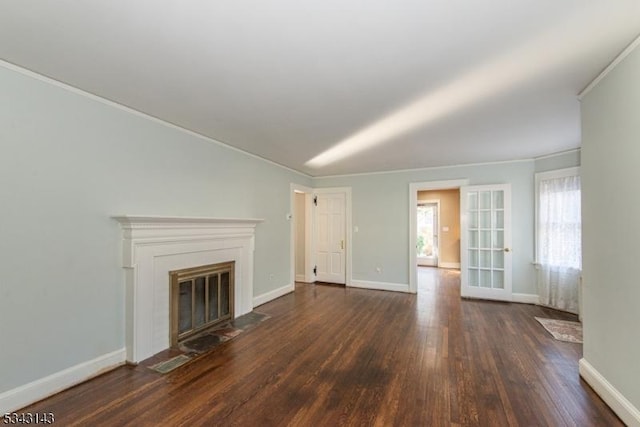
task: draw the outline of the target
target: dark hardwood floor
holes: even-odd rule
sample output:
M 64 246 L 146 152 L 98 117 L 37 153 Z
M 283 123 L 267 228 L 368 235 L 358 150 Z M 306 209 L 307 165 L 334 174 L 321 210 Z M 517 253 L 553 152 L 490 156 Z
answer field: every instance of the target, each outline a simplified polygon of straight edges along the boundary
M 556 341 L 534 320 L 534 316 L 570 319 L 574 316 L 534 306 L 460 299 L 458 271 L 420 269 L 418 295 L 316 285 L 297 284 L 295 292 L 257 308 L 272 317 L 195 361 L 163 376 L 144 367 L 121 367 L 22 410 L 54 413 L 58 425 L 150 425 L 325 426 L 348 425 L 411 426 L 479 425 L 484 426 L 612 426 L 624 425 L 578 375 L 577 364 L 582 352 L 582 345 Z

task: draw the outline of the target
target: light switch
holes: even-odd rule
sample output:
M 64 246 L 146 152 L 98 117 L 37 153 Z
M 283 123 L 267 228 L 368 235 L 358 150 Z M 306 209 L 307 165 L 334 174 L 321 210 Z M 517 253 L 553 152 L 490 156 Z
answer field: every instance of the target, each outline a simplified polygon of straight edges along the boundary
M 447 226 L 443 226 L 442 229 L 443 232 L 447 232 L 449 231 L 449 227 Z

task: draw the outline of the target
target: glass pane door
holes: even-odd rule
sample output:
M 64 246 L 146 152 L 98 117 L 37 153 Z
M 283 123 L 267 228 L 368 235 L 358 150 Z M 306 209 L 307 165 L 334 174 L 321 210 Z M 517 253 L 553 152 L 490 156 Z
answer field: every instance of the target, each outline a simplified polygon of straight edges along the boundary
M 481 298 L 494 299 L 511 299 L 511 279 L 510 250 L 509 246 L 510 234 L 508 221 L 510 217 L 510 185 L 492 185 L 490 186 L 472 186 L 463 188 L 461 192 L 463 216 L 461 243 L 462 257 L 462 295 Z

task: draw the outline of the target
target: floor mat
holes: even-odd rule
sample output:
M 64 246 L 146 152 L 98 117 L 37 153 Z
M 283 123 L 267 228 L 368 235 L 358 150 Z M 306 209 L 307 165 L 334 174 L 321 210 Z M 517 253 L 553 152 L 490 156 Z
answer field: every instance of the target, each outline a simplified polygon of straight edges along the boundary
M 536 317 L 534 318 L 557 340 L 575 343 L 583 343 L 583 332 L 581 323 L 572 321 L 561 320 Z

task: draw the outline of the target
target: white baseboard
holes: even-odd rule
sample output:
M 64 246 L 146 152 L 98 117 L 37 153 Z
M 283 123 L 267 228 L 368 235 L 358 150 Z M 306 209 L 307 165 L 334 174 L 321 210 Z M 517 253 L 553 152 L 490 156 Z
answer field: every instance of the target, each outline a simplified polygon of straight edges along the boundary
M 352 280 L 347 286 L 366 289 L 379 290 L 391 291 L 398 292 L 402 292 L 409 293 L 409 284 L 400 284 L 384 282 L 368 281 L 356 280 Z
M 459 262 L 439 262 L 438 267 L 438 268 L 453 269 L 460 269 L 461 265 Z
M 0 414 L 15 411 L 96 376 L 122 365 L 125 363 L 126 352 L 124 348 L 98 357 L 92 360 L 87 361 L 13 389 L 0 394 Z
M 539 302 L 539 296 L 536 294 L 512 293 L 512 302 L 530 304 L 538 304 Z
M 312 275 L 308 275 L 308 276 L 303 274 L 299 274 L 295 276 L 295 280 L 296 282 L 305 283 L 314 283 L 314 280 Z
M 624 423 L 631 427 L 640 427 L 640 411 L 635 407 L 588 362 L 582 357 L 579 362 L 579 371 L 580 375 L 618 416 Z
M 254 308 L 261 305 L 280 297 L 294 291 L 295 287 L 292 283 L 255 297 L 253 299 L 253 306 Z

